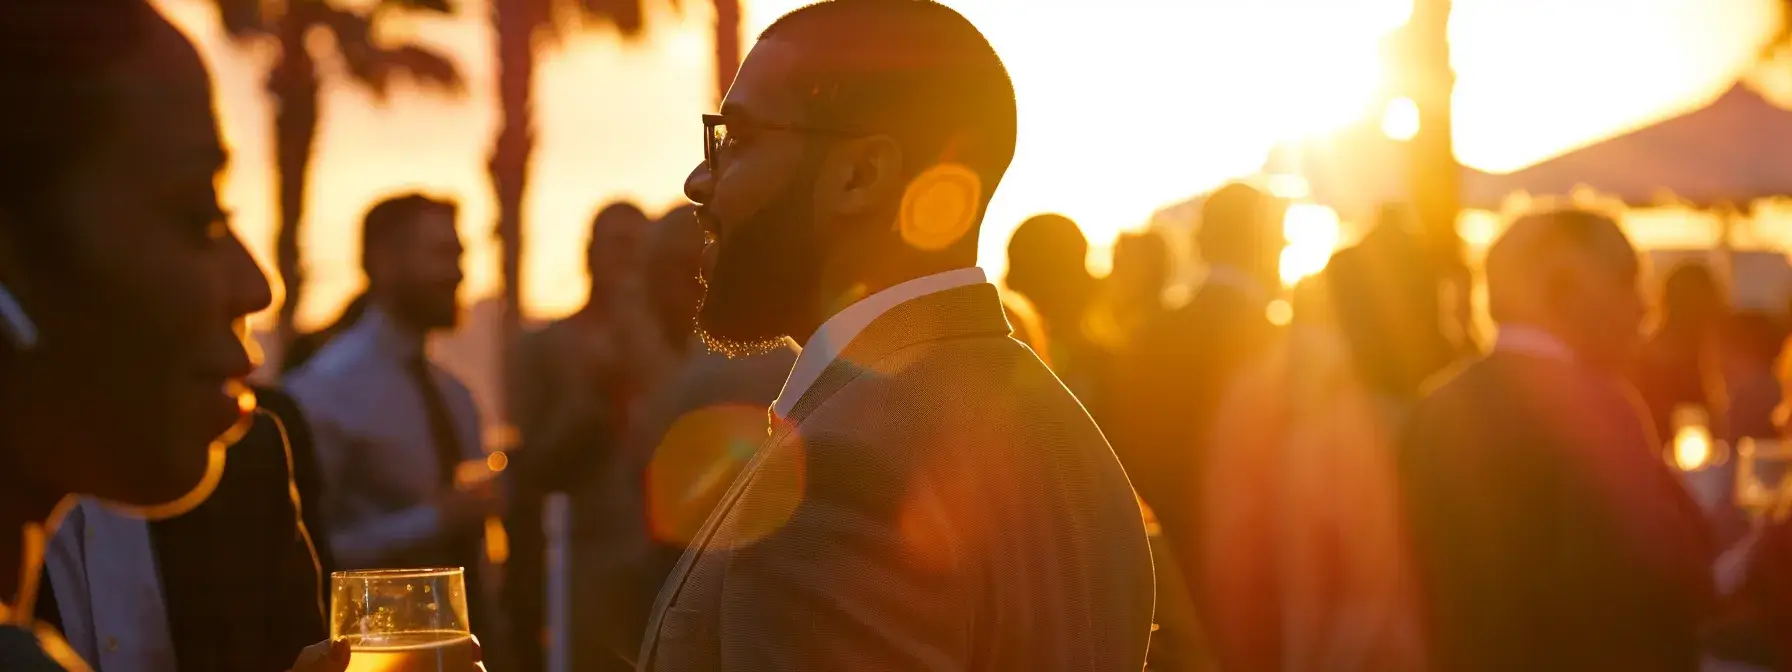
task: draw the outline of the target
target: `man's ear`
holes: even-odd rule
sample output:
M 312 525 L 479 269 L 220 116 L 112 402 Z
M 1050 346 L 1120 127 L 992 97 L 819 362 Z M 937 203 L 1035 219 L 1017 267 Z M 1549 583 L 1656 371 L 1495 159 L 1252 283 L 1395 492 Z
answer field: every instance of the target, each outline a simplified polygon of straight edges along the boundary
M 858 216 L 889 207 L 900 199 L 904 188 L 904 156 L 900 143 L 888 135 L 874 135 L 847 141 L 836 151 L 823 175 L 823 187 L 833 210 L 839 215 Z

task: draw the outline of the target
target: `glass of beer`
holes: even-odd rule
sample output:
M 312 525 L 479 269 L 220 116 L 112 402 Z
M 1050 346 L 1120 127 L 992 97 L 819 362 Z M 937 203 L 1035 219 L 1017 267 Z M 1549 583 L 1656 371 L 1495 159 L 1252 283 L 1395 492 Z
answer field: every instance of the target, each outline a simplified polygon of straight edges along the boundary
M 348 672 L 464 672 L 476 669 L 467 613 L 464 577 L 462 568 L 430 568 L 422 569 L 344 571 L 332 573 L 331 638 L 347 638 L 352 651 Z
M 1777 519 L 1785 514 L 1786 507 L 1792 506 L 1792 444 L 1772 439 L 1743 439 L 1739 446 L 1740 457 L 1735 477 L 1735 503 L 1758 519 Z

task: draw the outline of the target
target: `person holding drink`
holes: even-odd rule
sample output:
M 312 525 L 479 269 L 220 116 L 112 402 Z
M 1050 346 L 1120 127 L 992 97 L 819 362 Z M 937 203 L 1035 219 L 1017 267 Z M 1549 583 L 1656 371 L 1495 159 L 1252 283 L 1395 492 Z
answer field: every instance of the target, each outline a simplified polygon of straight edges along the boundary
M 237 330 L 238 321 L 271 303 L 268 282 L 228 225 L 214 182 L 226 160 L 212 106 L 210 81 L 197 53 L 181 34 L 141 0 L 17 0 L 0 5 L 0 184 L 0 597 L 0 670 L 89 669 L 52 627 L 33 621 L 44 546 L 75 495 L 92 496 L 119 511 L 153 519 L 178 515 L 203 501 L 222 472 L 227 444 L 246 424 L 252 401 L 241 381 L 253 368 Z
M 427 358 L 425 343 L 429 333 L 454 327 L 458 319 L 461 245 L 455 228 L 456 204 L 409 193 L 377 203 L 364 217 L 363 266 L 368 278 L 370 303 L 366 313 L 290 378 L 287 386 L 311 422 L 324 490 L 320 507 L 337 563 L 344 569 L 445 566 L 466 568 L 470 611 L 481 624 L 491 624 L 482 607 L 478 570 L 483 556 L 483 531 L 487 517 L 495 511 L 496 493 L 491 479 L 457 480 L 460 463 L 483 459 L 477 410 L 468 388 Z
M 53 627 L 32 621 L 44 547 L 74 495 L 88 495 L 128 514 L 154 519 L 177 516 L 204 501 L 222 472 L 229 443 L 247 427 L 252 398 L 241 383 L 253 366 L 239 337 L 239 320 L 271 303 L 268 281 L 228 226 L 214 182 L 226 159 L 212 106 L 210 78 L 191 43 L 142 0 L 10 0 L 0 5 L 0 146 L 0 606 L 0 670 L 90 670 Z M 339 672 L 348 666 L 350 641 L 316 644 L 294 664 L 296 672 Z

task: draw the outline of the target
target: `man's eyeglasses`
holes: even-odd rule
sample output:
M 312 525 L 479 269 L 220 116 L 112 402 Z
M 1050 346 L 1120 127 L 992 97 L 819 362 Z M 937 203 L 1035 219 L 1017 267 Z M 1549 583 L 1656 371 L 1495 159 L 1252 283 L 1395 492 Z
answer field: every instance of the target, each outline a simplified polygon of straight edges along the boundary
M 735 139 L 728 131 L 730 123 L 722 114 L 703 114 L 702 118 L 704 126 L 704 137 L 705 159 L 711 169 L 716 168 L 718 159 L 725 150 L 733 146 Z M 733 125 L 764 130 L 777 130 L 790 132 L 847 136 L 865 135 L 863 131 L 771 122 L 749 121 L 736 121 Z

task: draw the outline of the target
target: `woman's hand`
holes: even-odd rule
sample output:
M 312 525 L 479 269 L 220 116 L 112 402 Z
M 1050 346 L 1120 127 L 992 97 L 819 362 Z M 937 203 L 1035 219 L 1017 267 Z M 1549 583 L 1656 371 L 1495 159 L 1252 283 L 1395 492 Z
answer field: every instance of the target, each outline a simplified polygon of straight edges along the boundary
M 350 647 L 346 639 L 336 639 L 323 641 L 307 647 L 300 652 L 298 658 L 288 672 L 345 672 L 350 661 Z

